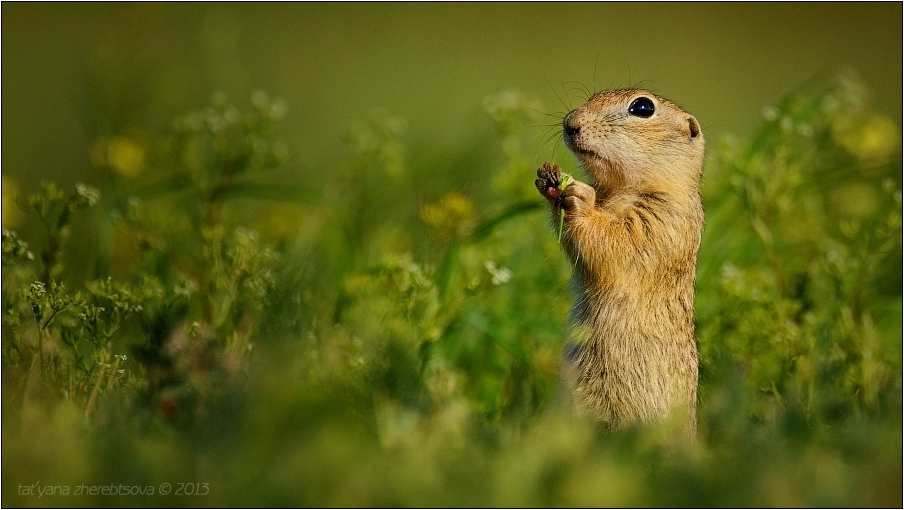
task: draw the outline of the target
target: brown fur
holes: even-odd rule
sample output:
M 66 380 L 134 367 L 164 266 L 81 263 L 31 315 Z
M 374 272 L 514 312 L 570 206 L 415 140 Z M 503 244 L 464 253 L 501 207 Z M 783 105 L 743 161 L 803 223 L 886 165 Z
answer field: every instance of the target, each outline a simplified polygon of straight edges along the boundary
M 679 414 L 686 434 L 695 435 L 698 364 L 693 319 L 693 305 L 696 262 L 704 221 L 699 189 L 705 145 L 697 120 L 666 99 L 643 90 L 615 90 L 596 93 L 583 105 L 569 113 L 564 120 L 565 141 L 592 180 L 591 185 L 576 181 L 558 194 L 560 168 L 548 163 L 538 170 L 537 188 L 550 200 L 556 225 L 559 205 L 566 211 L 562 243 L 574 266 L 574 282 L 578 296 L 572 312 L 573 336 L 580 347 L 574 360 L 576 402 L 580 410 L 616 429 Z M 652 100 L 656 110 L 649 119 L 629 114 L 629 104 L 640 95 Z

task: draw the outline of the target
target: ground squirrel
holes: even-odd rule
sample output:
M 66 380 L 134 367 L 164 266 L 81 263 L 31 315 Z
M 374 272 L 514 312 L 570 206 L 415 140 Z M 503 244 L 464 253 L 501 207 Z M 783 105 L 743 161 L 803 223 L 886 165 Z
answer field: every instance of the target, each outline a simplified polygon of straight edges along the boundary
M 579 410 L 616 429 L 680 413 L 685 434 L 695 435 L 698 362 L 693 317 L 695 269 L 704 221 L 699 189 L 704 153 L 704 141 L 699 122 L 670 101 L 644 90 L 629 89 L 596 92 L 585 104 L 567 114 L 562 123 L 564 140 L 592 181 L 590 185 L 576 180 L 559 192 L 560 168 L 547 162 L 538 170 L 537 189 L 550 201 L 557 226 L 559 210 L 565 210 L 562 244 L 574 266 L 574 282 L 577 298 L 571 316 L 574 346 L 566 349 L 566 360 L 574 374 L 574 392 Z

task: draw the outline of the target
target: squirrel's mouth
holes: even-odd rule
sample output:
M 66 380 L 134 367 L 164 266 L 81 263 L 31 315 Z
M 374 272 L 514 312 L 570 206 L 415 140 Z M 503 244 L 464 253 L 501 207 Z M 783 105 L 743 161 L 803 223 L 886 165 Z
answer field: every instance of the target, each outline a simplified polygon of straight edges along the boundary
M 563 131 L 563 141 L 568 148 L 573 152 L 577 154 L 579 152 L 588 152 L 581 145 L 579 140 L 576 136 L 580 133 L 577 131 L 573 131 L 566 128 Z
M 579 158 L 591 158 L 599 156 L 591 149 L 587 148 L 585 144 L 579 128 L 570 128 L 566 125 L 563 131 L 563 140 L 566 146 Z
M 563 138 L 565 144 L 580 161 L 595 159 L 599 157 L 594 151 L 585 147 L 580 140 L 566 133 Z
M 595 151 L 583 147 L 579 141 L 570 140 L 566 140 L 566 145 L 574 155 L 579 165 L 590 175 L 595 175 L 598 170 L 604 163 L 603 157 Z
M 592 149 L 587 147 L 586 142 L 586 134 L 582 128 L 580 120 L 575 114 L 578 110 L 573 110 L 562 120 L 562 134 L 564 143 L 572 152 L 581 164 L 586 167 L 590 166 L 596 161 L 600 159 L 600 155 Z
M 576 154 L 593 154 L 590 150 L 585 148 L 580 142 L 566 135 L 565 140 L 564 139 L 566 145 L 570 150 Z

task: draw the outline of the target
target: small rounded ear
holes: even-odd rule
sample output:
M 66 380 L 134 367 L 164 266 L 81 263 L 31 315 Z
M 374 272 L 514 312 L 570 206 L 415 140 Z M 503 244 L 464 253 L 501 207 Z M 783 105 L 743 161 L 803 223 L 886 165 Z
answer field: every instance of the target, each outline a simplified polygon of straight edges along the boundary
M 687 120 L 691 140 L 696 138 L 701 134 L 701 129 L 699 124 L 696 119 L 692 116 L 688 116 Z

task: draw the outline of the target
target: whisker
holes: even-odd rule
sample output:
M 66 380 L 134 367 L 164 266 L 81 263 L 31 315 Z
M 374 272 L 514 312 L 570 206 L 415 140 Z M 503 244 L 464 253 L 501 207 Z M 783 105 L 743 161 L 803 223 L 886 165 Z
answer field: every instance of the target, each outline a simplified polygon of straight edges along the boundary
M 556 90 L 551 84 L 548 79 L 549 78 L 544 77 L 544 78 L 547 83 L 547 84 L 553 92 L 557 99 L 562 105 L 564 107 L 569 111 L 571 110 L 571 107 L 563 101 L 561 97 L 558 94 Z
M 585 95 L 584 101 L 586 101 L 592 94 L 588 89 L 584 83 L 577 81 L 572 80 L 562 83 L 563 89 L 566 84 L 576 84 L 581 87 L 573 87 L 567 90 L 578 90 L 584 93 Z
M 572 81 L 566 83 L 573 83 L 579 85 L 572 90 L 579 90 L 582 94 L 582 102 L 588 101 L 592 95 L 593 95 L 594 91 L 590 90 L 585 83 L 578 81 Z
M 564 117 L 569 112 L 564 112 L 558 111 L 550 113 L 546 113 L 542 111 L 532 108 L 528 107 L 527 109 L 531 110 L 544 116 L 545 117 L 556 117 L 556 116 L 564 118 Z
M 557 125 L 561 123 L 561 120 L 565 118 L 566 114 L 559 113 L 555 115 L 551 122 L 542 122 L 538 124 L 534 124 L 533 127 L 548 126 L 553 125 Z M 549 117 L 553 117 L 551 114 Z
M 539 137 L 541 135 L 548 138 L 552 135 L 554 135 L 560 131 L 554 126 L 551 126 L 547 128 L 541 133 L 537 133 Z
M 556 140 L 558 144 L 558 140 L 561 140 L 560 132 L 557 131 L 552 133 L 548 135 L 543 145 L 547 145 L 550 141 Z
M 535 140 L 541 136 L 546 137 L 547 141 L 543 144 L 548 143 L 551 136 L 555 136 L 558 131 L 554 129 L 557 126 L 548 126 L 544 131 L 535 135 L 533 139 Z
M 555 142 L 554 144 L 551 158 L 554 160 L 555 159 L 555 155 L 559 146 L 562 142 L 562 138 L 558 137 Z
M 595 61 L 594 67 L 593 82 L 594 94 L 597 90 L 596 85 L 596 81 L 597 71 L 598 61 L 602 51 L 602 49 L 600 49 L 597 54 Z

